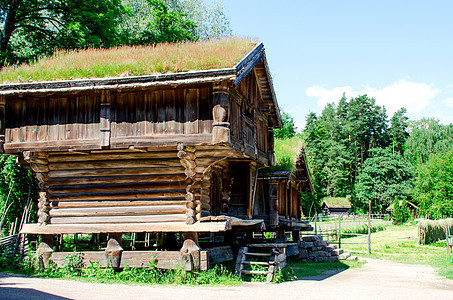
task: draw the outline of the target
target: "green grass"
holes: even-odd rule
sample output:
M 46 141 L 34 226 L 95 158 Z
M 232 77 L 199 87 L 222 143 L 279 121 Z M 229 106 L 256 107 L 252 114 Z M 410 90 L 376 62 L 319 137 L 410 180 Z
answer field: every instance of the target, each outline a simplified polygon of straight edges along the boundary
M 333 274 L 341 272 L 351 268 L 358 268 L 364 265 L 365 261 L 349 260 L 331 263 L 298 263 L 294 262 L 289 264 L 288 268 L 292 270 L 293 274 L 296 278 L 301 278 L 328 275 L 333 273 Z
M 3 68 L 0 72 L 0 83 L 13 83 L 37 81 L 69 80 L 76 79 L 135 76 L 203 70 L 227 68 L 233 68 L 257 43 L 248 38 L 229 38 L 207 41 L 168 44 L 168 43 L 151 46 L 118 47 L 109 49 L 93 49 L 56 52 L 53 56 L 43 58 L 34 63 L 8 67 Z
M 354 245 L 342 243 L 342 248 L 348 251 L 360 253 L 361 256 L 388 260 L 403 263 L 428 265 L 434 267 L 438 274 L 449 279 L 453 279 L 453 264 L 448 262 L 449 258 L 446 252 L 446 248 L 440 247 L 441 243 L 433 245 L 418 245 L 417 238 L 417 226 L 413 224 L 406 224 L 402 225 L 388 225 L 386 230 L 371 234 L 371 242 L 372 254 L 367 254 L 367 244 Z M 346 242 L 359 242 L 366 241 L 366 237 L 357 237 L 353 238 L 348 238 Z
M 276 166 L 265 168 L 262 172 L 271 171 L 269 172 L 276 171 L 293 171 L 303 142 L 302 137 L 297 135 L 293 137 L 288 139 L 275 139 L 274 150 L 275 152 Z

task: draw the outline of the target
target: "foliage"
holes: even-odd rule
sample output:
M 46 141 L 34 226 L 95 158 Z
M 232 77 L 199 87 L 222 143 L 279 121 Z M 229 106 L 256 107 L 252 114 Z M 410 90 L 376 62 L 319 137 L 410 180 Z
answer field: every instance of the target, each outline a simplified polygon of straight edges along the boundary
M 221 2 L 208 2 L 200 0 L 167 0 L 169 6 L 179 12 L 186 14 L 189 20 L 193 21 L 196 25 L 195 30 L 195 36 L 202 40 L 206 40 L 216 38 L 222 38 L 231 36 L 232 32 L 229 19 L 225 14 L 224 9 Z
M 393 224 L 401 224 L 406 222 L 409 220 L 410 216 L 409 208 L 408 208 L 406 199 L 401 201 L 395 201 L 394 204 L 394 209 L 392 213 L 392 218 Z
M 117 27 L 120 17 L 125 12 L 119 0 L 56 0 L 52 1 L 36 0 L 2 0 L 0 4 L 0 19 L 1 23 L 0 46 L 1 64 L 5 63 L 10 64 L 20 63 L 40 56 L 50 54 L 57 49 L 81 49 L 91 47 L 110 47 L 116 44 L 117 34 Z M 23 46 L 28 51 L 21 51 Z
M 404 115 L 408 112 L 405 108 L 401 108 L 396 112 L 391 119 L 391 125 L 389 129 L 389 133 L 392 146 L 392 152 L 393 154 L 397 153 L 401 155 L 403 154 L 404 146 L 406 140 L 409 136 L 407 129 L 409 125 L 408 122 L 408 117 Z
M 420 208 L 422 213 L 432 218 L 439 217 L 443 215 L 453 215 L 453 148 L 451 150 L 445 153 L 432 154 L 429 161 L 423 165 L 419 165 L 417 179 L 415 185 L 414 198 Z
M 15 161 L 15 156 L 5 155 L 0 155 L 0 204 L 1 214 L 5 213 L 5 220 L 1 229 L 4 233 L 10 228 L 11 224 L 15 222 L 17 217 L 18 222 L 20 222 L 26 205 L 29 198 L 31 199 L 33 205 L 30 213 L 29 214 L 32 219 L 36 217 L 36 213 L 37 209 L 35 200 L 38 196 L 38 190 L 36 182 L 31 171 L 26 170 L 18 166 Z
M 180 72 L 221 68 L 231 68 L 251 50 L 256 44 L 253 40 L 242 38 L 228 38 L 230 39 L 215 40 L 204 42 L 165 44 L 150 46 L 123 47 L 107 49 L 91 49 L 76 51 L 62 51 L 29 65 L 23 65 L 15 67 L 4 68 L 0 74 L 0 82 L 5 83 L 90 78 L 149 75 L 157 73 Z
M 447 125 L 439 124 L 439 120 L 432 118 L 423 118 L 419 120 L 411 122 L 409 126 L 410 135 L 405 144 L 405 149 L 404 156 L 416 167 L 427 162 L 431 155 L 447 152 L 448 150 L 453 148 L 453 124 Z
M 450 219 L 432 220 L 421 220 L 418 224 L 418 238 L 419 244 L 423 245 L 426 244 L 430 244 L 440 240 L 446 240 L 446 226 L 450 227 L 450 232 L 453 232 L 453 220 L 451 217 Z
M 197 39 L 194 32 L 196 26 L 195 23 L 187 18 L 187 14 L 169 9 L 168 5 L 162 0 L 147 0 L 153 12 L 153 19 L 149 22 L 139 38 L 134 44 L 155 44 L 165 42 L 196 41 Z
M 317 200 L 326 196 L 343 197 L 353 194 L 358 175 L 362 169 L 366 160 L 369 156 L 369 148 L 386 148 L 390 142 L 387 116 L 385 109 L 377 105 L 375 99 L 363 95 L 348 100 L 343 96 L 338 105 L 331 103 L 326 106 L 318 117 L 314 112 L 307 115 L 307 123 L 303 133 L 312 173 Z
M 368 211 L 369 202 L 371 202 L 371 208 L 372 212 L 379 212 L 383 213 L 387 207 L 395 201 L 404 200 L 409 197 L 413 185 L 414 171 L 412 166 L 400 156 L 396 154 L 392 154 L 388 149 L 383 149 L 375 148 L 370 151 L 371 155 L 364 163 L 363 170 L 358 177 L 358 182 L 355 187 L 356 189 L 356 198 L 353 199 L 353 206 L 360 208 L 364 211 Z
M 52 54 L 57 50 L 62 50 L 96 48 L 109 48 L 115 46 L 153 44 L 163 42 L 190 41 L 231 36 L 231 28 L 222 5 L 218 3 L 208 5 L 199 0 L 54 0 L 50 1 L 38 0 L 0 0 L 0 60 L 1 66 L 18 64 L 32 61 L 40 57 Z
M 281 129 L 274 129 L 274 137 L 278 139 L 285 139 L 294 137 L 296 133 L 296 128 L 294 120 L 288 113 L 283 112 L 281 115 L 283 125 Z

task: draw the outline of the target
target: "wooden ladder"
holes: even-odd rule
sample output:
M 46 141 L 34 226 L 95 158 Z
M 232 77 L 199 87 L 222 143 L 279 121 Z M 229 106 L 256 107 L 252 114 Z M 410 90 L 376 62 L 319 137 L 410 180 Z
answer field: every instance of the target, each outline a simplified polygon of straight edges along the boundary
M 271 282 L 273 280 L 275 272 L 282 268 L 286 265 L 286 244 L 272 243 L 268 243 L 266 244 L 249 244 L 239 249 L 236 264 L 236 275 L 240 277 L 244 274 L 249 275 L 267 275 L 267 282 Z M 254 270 L 254 266 L 262 266 L 261 270 Z

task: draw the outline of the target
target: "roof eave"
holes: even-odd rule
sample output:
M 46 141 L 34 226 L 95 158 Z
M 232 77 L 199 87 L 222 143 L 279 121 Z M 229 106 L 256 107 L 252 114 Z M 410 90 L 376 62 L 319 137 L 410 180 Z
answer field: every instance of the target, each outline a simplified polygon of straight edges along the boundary
M 143 87 L 148 87 L 164 85 L 174 85 L 196 83 L 224 81 L 229 79 L 232 80 L 236 78 L 236 68 L 226 68 L 224 69 L 216 69 L 200 71 L 194 71 L 175 73 L 151 75 L 124 77 L 83 79 L 24 83 L 4 84 L 0 84 L 0 95 L 8 95 L 28 93 L 60 92 L 67 91 L 97 90 L 108 89 Z

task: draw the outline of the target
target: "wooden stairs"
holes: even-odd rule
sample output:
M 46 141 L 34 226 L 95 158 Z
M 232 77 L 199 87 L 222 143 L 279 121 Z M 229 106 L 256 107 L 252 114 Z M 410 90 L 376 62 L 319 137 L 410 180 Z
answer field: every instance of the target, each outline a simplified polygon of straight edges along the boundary
M 282 268 L 286 265 L 286 250 L 287 244 L 281 243 L 268 243 L 264 244 L 248 244 L 244 247 L 239 248 L 236 264 L 236 274 L 240 277 L 245 274 L 248 275 L 267 275 L 267 282 L 271 282 L 273 280 L 275 272 Z

